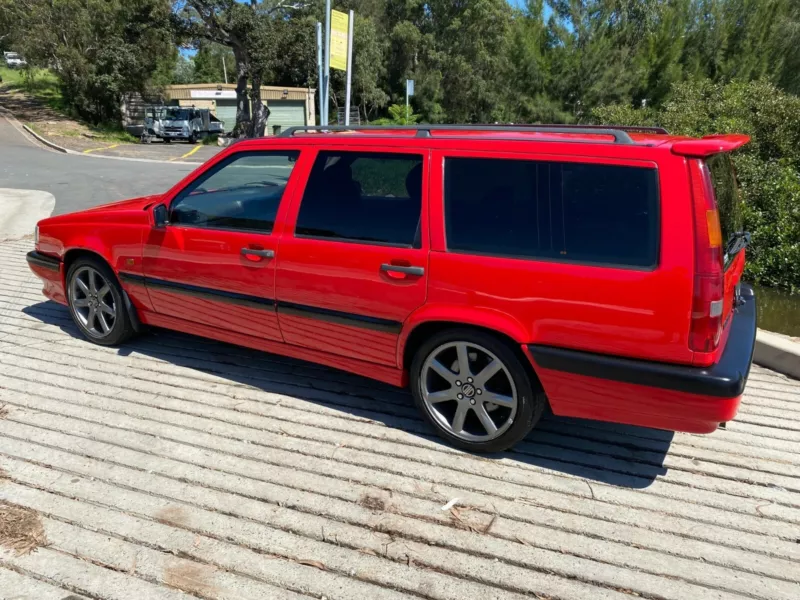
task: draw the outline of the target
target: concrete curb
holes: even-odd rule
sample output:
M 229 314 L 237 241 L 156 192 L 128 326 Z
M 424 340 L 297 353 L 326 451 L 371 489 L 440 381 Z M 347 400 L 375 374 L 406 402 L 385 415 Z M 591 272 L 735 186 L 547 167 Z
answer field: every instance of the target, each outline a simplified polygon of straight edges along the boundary
M 757 333 L 754 355 L 754 362 L 789 376 L 800 380 L 800 343 L 794 341 L 789 337 L 759 329 Z
M 28 126 L 24 124 L 21 124 L 25 131 L 31 135 L 35 138 L 41 143 L 57 151 L 64 153 L 71 153 L 68 149 L 62 147 L 48 140 L 34 131 Z

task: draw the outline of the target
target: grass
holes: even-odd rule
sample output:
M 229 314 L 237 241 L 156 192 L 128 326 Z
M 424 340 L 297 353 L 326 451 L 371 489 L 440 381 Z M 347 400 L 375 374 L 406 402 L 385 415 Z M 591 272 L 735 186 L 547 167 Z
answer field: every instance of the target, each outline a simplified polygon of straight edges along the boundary
M 66 114 L 67 108 L 60 89 L 58 78 L 50 70 L 33 68 L 29 69 L 13 69 L 3 66 L 0 70 L 0 77 L 2 77 L 3 83 L 9 90 L 25 93 L 54 110 Z
M 100 125 L 98 126 L 89 126 L 89 128 L 96 137 L 104 141 L 124 143 L 136 143 L 140 140 L 125 130 L 113 125 Z
M 211 135 L 208 135 L 202 139 L 202 144 L 205 145 L 217 145 L 218 143 L 218 138 L 219 136 L 215 134 Z

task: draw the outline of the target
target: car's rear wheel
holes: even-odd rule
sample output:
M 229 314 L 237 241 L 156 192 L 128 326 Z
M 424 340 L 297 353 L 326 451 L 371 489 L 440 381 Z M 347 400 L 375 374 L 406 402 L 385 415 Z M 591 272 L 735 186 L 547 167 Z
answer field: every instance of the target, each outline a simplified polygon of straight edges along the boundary
M 122 343 L 135 333 L 124 301 L 123 292 L 112 270 L 100 260 L 87 257 L 76 260 L 69 268 L 67 279 L 67 296 L 71 316 L 83 335 L 89 340 L 100 345 L 114 345 Z
M 458 447 L 475 452 L 495 452 L 507 449 L 523 439 L 541 417 L 547 402 L 537 383 L 532 381 L 528 370 L 514 351 L 502 340 L 490 334 L 470 329 L 458 329 L 443 332 L 432 337 L 417 352 L 411 366 L 412 393 L 426 420 L 446 439 Z

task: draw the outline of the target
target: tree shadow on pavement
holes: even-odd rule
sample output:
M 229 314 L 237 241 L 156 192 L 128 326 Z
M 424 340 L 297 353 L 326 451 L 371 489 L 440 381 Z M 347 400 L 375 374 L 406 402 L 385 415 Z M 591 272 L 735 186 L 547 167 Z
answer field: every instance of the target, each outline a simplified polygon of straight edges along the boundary
M 139 355 L 220 378 L 232 386 L 290 396 L 318 404 L 342 413 L 380 423 L 412 434 L 439 445 L 446 446 L 422 419 L 408 391 L 315 364 L 166 330 L 154 329 L 116 349 L 119 356 Z M 503 460 L 498 467 L 515 462 L 625 488 L 644 489 L 668 471 L 663 465 L 674 433 L 637 427 L 546 415 L 533 431 L 511 451 L 482 457 L 489 460 Z M 47 324 L 57 326 L 68 335 L 87 344 L 72 321 L 66 308 L 48 300 L 23 309 L 24 313 Z M 148 380 L 158 382 L 158 371 L 154 370 Z

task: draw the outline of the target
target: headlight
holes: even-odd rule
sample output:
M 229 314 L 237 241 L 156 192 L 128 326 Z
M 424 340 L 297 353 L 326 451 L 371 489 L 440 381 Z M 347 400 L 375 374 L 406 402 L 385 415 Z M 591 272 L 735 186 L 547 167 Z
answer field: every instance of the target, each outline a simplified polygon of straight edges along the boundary
M 34 241 L 36 246 L 38 246 L 39 242 L 39 226 L 37 225 L 35 226 L 34 237 Z

